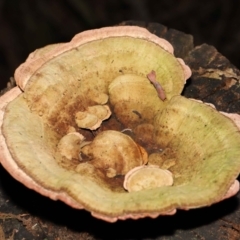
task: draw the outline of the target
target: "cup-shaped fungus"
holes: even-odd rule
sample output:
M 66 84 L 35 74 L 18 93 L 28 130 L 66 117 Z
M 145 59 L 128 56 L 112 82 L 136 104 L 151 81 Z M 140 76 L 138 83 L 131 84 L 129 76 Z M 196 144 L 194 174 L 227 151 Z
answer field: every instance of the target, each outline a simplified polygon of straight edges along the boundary
M 194 208 L 209 205 L 235 193 L 238 185 L 232 185 L 240 170 L 240 134 L 235 124 L 229 119 L 208 106 L 179 96 L 187 79 L 191 73 L 183 61 L 174 57 L 171 44 L 140 27 L 124 26 L 106 28 L 83 32 L 77 35 L 68 43 L 51 45 L 30 54 L 28 59 L 15 71 L 15 78 L 18 86 L 9 91 L 0 98 L 1 128 L 0 132 L 1 162 L 11 175 L 28 187 L 55 200 L 61 200 L 75 208 L 88 210 L 96 217 L 113 222 L 119 219 L 153 217 L 163 214 L 173 214 L 178 209 Z M 133 168 L 147 163 L 147 152 L 150 156 L 150 162 L 172 173 L 173 186 L 163 186 L 155 185 L 149 189 L 144 189 L 134 192 L 127 192 L 123 186 L 124 175 Z M 89 114 L 94 122 L 90 127 L 79 123 Z M 146 151 L 141 143 L 149 143 Z M 131 132 L 130 137 L 124 134 Z

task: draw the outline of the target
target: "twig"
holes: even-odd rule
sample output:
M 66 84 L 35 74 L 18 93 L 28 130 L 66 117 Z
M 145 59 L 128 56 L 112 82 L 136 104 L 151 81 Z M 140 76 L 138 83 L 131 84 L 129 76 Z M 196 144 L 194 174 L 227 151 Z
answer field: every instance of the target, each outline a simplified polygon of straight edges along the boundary
M 156 79 L 156 74 L 154 70 L 152 70 L 148 75 L 147 73 L 147 77 L 149 80 L 154 86 L 157 91 L 159 97 L 163 102 L 166 98 L 166 96 L 164 90 L 160 84 Z

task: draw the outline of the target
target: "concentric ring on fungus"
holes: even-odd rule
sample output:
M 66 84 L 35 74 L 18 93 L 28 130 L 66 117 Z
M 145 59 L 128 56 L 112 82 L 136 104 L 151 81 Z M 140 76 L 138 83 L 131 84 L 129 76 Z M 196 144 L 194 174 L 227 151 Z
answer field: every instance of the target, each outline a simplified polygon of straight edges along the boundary
M 112 222 L 120 219 L 150 217 L 154 218 L 160 215 L 174 214 L 177 209 L 187 209 L 207 206 L 233 195 L 238 191 L 239 185 L 236 179 L 240 170 L 240 139 L 239 130 L 232 120 L 203 103 L 194 101 L 180 96 L 185 83 L 192 73 L 181 59 L 174 58 L 172 45 L 141 27 L 127 26 L 97 29 L 78 34 L 68 43 L 50 45 L 31 53 L 26 61 L 15 71 L 15 78 L 18 86 L 9 91 L 0 98 L 1 120 L 0 146 L 1 152 L 1 163 L 13 177 L 28 187 L 54 200 L 60 200 L 73 207 L 90 211 L 93 216 Z M 123 186 L 124 175 L 133 168 L 148 165 L 148 161 L 171 173 L 173 178 L 173 186 L 164 186 L 127 193 Z M 78 122 L 84 114 L 79 113 L 93 114 L 98 125 L 94 123 L 87 129 Z M 126 170 L 124 164 L 132 167 Z M 96 142 L 102 135 L 107 136 Z M 68 144 L 74 144 L 73 149 Z M 120 161 L 123 166 L 119 168 Z M 108 161 L 104 160 L 108 155 Z

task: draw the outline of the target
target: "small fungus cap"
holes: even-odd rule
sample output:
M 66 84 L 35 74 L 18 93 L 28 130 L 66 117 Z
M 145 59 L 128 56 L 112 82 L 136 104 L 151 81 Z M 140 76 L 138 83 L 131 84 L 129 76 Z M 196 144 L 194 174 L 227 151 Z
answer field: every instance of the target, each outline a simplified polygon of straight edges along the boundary
M 51 45 L 35 51 L 15 72 L 15 78 L 18 86 L 9 91 L 0 98 L 0 141 L 1 163 L 13 177 L 28 187 L 55 200 L 60 200 L 75 208 L 88 210 L 94 216 L 110 222 L 120 219 L 150 217 L 175 213 L 177 209 L 195 208 L 209 205 L 221 200 L 234 182 L 240 170 L 240 143 L 239 130 L 232 120 L 206 105 L 180 96 L 185 83 L 191 72 L 184 62 L 174 57 L 171 44 L 140 27 L 125 26 L 97 29 L 78 34 L 68 43 Z M 113 123 L 119 123 L 117 129 L 108 129 L 112 131 L 119 131 L 119 127 L 132 129 L 138 129 L 136 136 L 140 136 L 139 129 L 151 129 L 151 138 L 143 137 L 153 140 L 155 144 L 168 153 L 163 161 L 174 163 L 175 164 L 164 164 L 172 174 L 174 180 L 172 186 L 165 186 L 128 193 L 123 186 L 123 179 L 127 171 L 115 173 L 112 166 L 108 173 L 111 177 L 106 176 L 100 167 L 90 162 L 101 156 L 104 161 L 105 152 L 103 148 L 99 149 L 100 156 L 91 151 L 86 162 L 76 159 L 78 146 L 82 150 L 94 145 L 94 140 L 83 147 L 80 135 L 69 134 L 69 129 L 85 136 L 96 135 L 96 139 L 100 138 L 107 126 Z M 100 120 L 99 131 L 82 129 L 76 120 L 81 118 L 79 112 L 92 114 Z M 141 156 L 139 165 L 147 164 L 147 152 L 133 139 L 127 136 L 127 146 L 138 151 L 134 156 Z M 155 88 L 146 77 L 154 69 L 157 80 L 166 93 L 166 100 L 162 101 L 158 98 Z M 104 118 L 93 110 L 95 105 L 107 105 L 113 114 L 108 113 Z M 72 150 L 67 146 L 69 141 L 75 146 Z M 161 165 L 156 158 L 154 165 Z M 151 111 L 146 110 L 154 104 Z M 120 143 L 117 148 L 122 152 Z M 136 161 L 135 157 L 127 161 Z M 112 161 L 112 165 L 119 163 Z
M 171 172 L 165 169 L 162 169 L 158 167 L 160 166 L 151 165 L 145 166 L 147 165 L 143 166 L 139 166 L 132 169 L 126 174 L 124 180 L 124 185 L 123 183 L 124 188 L 130 192 L 139 191 L 141 191 L 145 189 L 152 189 L 164 186 L 171 186 L 173 183 L 173 177 Z
M 102 121 L 107 119 L 111 116 L 111 112 L 110 108 L 106 105 L 93 105 L 95 106 L 90 106 L 84 111 L 80 111 L 76 113 L 75 117 L 75 121 L 78 127 L 92 130 L 95 130 L 101 126 Z

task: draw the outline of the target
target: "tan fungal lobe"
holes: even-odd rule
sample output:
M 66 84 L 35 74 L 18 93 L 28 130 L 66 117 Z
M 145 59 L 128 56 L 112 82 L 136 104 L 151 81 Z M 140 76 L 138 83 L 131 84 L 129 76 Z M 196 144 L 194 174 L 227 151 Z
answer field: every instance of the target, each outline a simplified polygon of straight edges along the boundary
M 103 121 L 104 120 L 108 119 L 111 115 L 111 111 L 108 105 L 96 105 L 94 106 L 89 106 L 86 111 L 89 113 L 93 114 L 99 118 L 99 119 Z
M 81 152 L 92 165 L 99 169 L 103 169 L 108 177 L 113 177 L 117 175 L 122 175 L 126 174 L 129 170 L 133 168 L 147 163 L 147 159 L 148 155 L 146 151 L 132 140 L 132 138 L 120 132 L 111 130 L 107 130 L 102 132 L 97 135 L 91 143 L 81 148 Z
M 127 191 L 132 192 L 145 190 L 150 189 L 157 188 L 165 186 L 169 186 L 173 185 L 173 177 L 171 172 L 167 170 L 161 169 L 157 166 L 153 165 L 145 165 L 147 166 L 143 166 L 137 167 L 129 171 L 125 176 L 124 183 L 124 187 Z
M 61 155 L 69 160 L 76 159 L 80 158 L 79 157 L 80 147 L 85 138 L 84 137 L 83 135 L 77 132 L 71 132 L 61 138 L 57 146 L 58 151 Z
M 93 105 L 95 106 L 91 106 L 87 107 L 86 111 L 80 111 L 76 113 L 75 117 L 75 121 L 78 127 L 92 130 L 95 130 L 101 126 L 102 121 L 108 119 L 111 115 L 111 111 L 108 105 Z
M 85 112 L 80 111 L 76 113 L 75 117 L 75 121 L 78 127 L 81 128 L 85 128 L 87 129 L 94 130 L 100 127 L 101 123 L 102 123 L 101 119 L 100 119 L 94 114 L 93 114 L 86 112 Z
M 112 81 L 108 87 L 109 96 L 109 100 L 114 112 L 121 123 L 127 128 L 133 128 L 142 123 L 152 123 L 154 117 L 159 110 L 163 107 L 165 103 L 159 100 L 158 94 L 152 84 L 148 81 L 146 77 L 133 74 L 124 74 L 117 77 Z
M 94 94 L 92 95 L 91 98 L 96 104 L 100 104 L 103 105 L 107 103 L 109 97 L 108 96 L 106 93 L 98 92 L 100 93 Z

